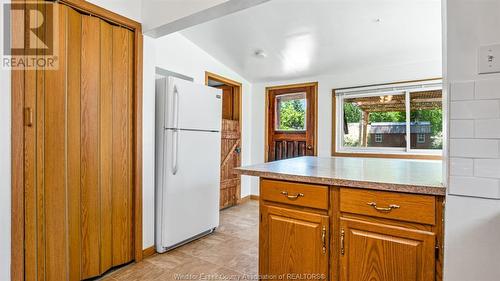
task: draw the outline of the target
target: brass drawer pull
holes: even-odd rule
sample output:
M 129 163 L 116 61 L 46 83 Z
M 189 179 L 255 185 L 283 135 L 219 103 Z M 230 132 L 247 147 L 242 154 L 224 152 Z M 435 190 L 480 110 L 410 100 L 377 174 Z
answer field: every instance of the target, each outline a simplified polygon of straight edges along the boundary
M 341 232 L 340 238 L 341 250 L 341 255 L 343 256 L 345 253 L 345 231 L 342 227 Z
M 326 228 L 327 227 L 323 226 L 322 231 L 322 237 L 321 235 L 322 243 L 322 253 L 325 254 L 326 254 Z
M 398 209 L 401 207 L 398 205 L 392 204 L 387 207 L 377 207 L 377 204 L 375 202 L 371 202 L 367 204 L 372 207 L 376 210 L 382 212 L 389 212 L 393 210 L 394 209 Z
M 300 197 L 304 197 L 304 194 L 302 193 L 298 193 L 295 195 L 289 195 L 287 191 L 282 191 L 281 194 L 285 196 L 290 200 L 296 200 Z

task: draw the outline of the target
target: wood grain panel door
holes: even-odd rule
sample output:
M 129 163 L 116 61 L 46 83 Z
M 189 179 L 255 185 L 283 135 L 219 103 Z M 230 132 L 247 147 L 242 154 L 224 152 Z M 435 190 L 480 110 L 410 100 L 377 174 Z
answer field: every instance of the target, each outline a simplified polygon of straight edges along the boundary
M 297 276 L 304 280 L 328 280 L 329 244 L 329 220 L 327 216 L 295 210 L 265 205 L 261 207 L 262 220 L 260 227 L 260 267 L 259 271 L 261 275 L 268 275 L 276 280 L 297 280 Z
M 316 155 L 316 123 L 317 83 L 287 86 L 279 87 L 274 87 L 267 90 L 267 132 L 266 157 L 267 161 L 272 161 L 303 156 L 309 156 Z
M 99 113 L 99 132 L 100 136 L 99 141 L 99 152 L 100 166 L 99 175 L 100 199 L 100 272 L 104 272 L 113 266 L 113 252 L 112 248 L 113 234 L 112 228 L 113 222 L 113 173 L 113 160 L 113 147 L 114 143 L 113 138 L 113 53 L 112 45 L 113 37 L 113 26 L 103 21 L 100 21 L 100 80 Z
M 234 168 L 241 166 L 241 135 L 239 126 L 240 122 L 237 120 L 233 120 L 223 119 L 222 122 L 221 145 L 221 166 L 220 209 L 221 209 L 236 205 L 240 197 L 240 186 L 241 184 L 240 175 L 234 172 Z
M 81 216 L 82 258 L 82 277 L 87 278 L 99 275 L 100 271 L 100 213 L 99 156 L 99 110 L 100 88 L 100 54 L 100 38 L 99 34 L 100 26 L 100 21 L 98 18 L 89 16 L 82 16 L 82 27 L 81 40 L 82 44 L 81 55 L 81 136 L 80 140 L 81 146 L 81 182 L 80 191 L 81 197 L 80 212 Z
M 133 177 L 134 97 L 134 34 L 127 29 L 113 25 L 97 17 L 82 14 L 64 5 L 54 4 L 60 14 L 57 18 L 59 55 L 58 68 L 54 70 L 40 68 L 26 71 L 25 85 L 26 115 L 34 121 L 25 128 L 25 205 L 25 280 L 81 280 L 99 276 L 113 267 L 127 263 L 134 259 L 133 212 Z M 47 30 L 40 29 L 36 32 L 42 39 Z
M 68 139 L 71 140 L 68 144 L 67 158 L 68 164 L 68 226 L 69 256 L 69 280 L 81 280 L 81 265 L 82 261 L 81 248 L 82 243 L 81 226 L 81 135 L 81 82 L 82 18 L 81 14 L 72 9 L 66 8 L 68 15 L 68 21 L 67 28 L 68 42 L 71 42 L 71 48 L 68 48 L 68 52 L 67 57 L 69 66 L 67 76 L 67 111 L 68 125 L 67 129 Z
M 133 251 L 132 204 L 132 141 L 132 101 L 133 86 L 132 82 L 133 78 L 132 62 L 133 54 L 133 33 L 121 27 L 113 26 L 112 50 L 113 56 L 113 68 L 112 72 L 113 78 L 112 87 L 113 109 L 112 130 L 113 134 L 112 169 L 112 231 L 113 235 L 112 250 L 113 254 L 112 263 L 114 266 L 129 262 L 132 258 Z
M 67 128 L 66 123 L 67 119 L 66 110 L 66 82 L 65 75 L 68 67 L 66 58 L 60 57 L 58 70 L 48 71 L 42 69 L 38 70 L 37 89 L 41 91 L 41 99 L 37 101 L 44 122 L 39 140 L 40 158 L 40 168 L 37 180 L 41 183 L 39 193 L 39 211 L 44 212 L 38 214 L 43 232 L 42 239 L 41 251 L 38 256 L 40 263 L 44 259 L 45 264 L 43 266 L 45 280 L 65 280 L 68 273 L 67 263 L 68 259 L 68 240 L 61 237 L 66 231 L 68 217 L 64 211 L 66 207 L 67 192 L 66 161 Z M 62 17 L 59 17 L 59 38 L 60 52 L 65 53 L 69 47 L 65 44 L 67 36 L 65 28 L 67 20 L 67 10 L 61 7 Z
M 365 222 L 351 219 L 341 218 L 341 256 L 340 260 L 342 281 L 425 281 L 434 280 L 435 274 L 435 235 L 429 232 L 418 230 L 405 229 L 398 227 L 375 223 Z

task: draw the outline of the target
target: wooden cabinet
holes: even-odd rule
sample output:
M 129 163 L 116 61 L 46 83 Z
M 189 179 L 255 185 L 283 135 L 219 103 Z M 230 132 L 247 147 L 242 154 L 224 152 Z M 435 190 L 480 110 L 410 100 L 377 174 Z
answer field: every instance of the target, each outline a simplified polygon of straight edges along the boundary
M 328 210 L 328 186 L 316 185 L 270 180 L 262 180 L 261 185 L 261 191 L 260 195 L 263 200 L 292 205 L 297 206 Z
M 271 206 L 264 204 L 261 208 L 260 243 L 260 273 L 269 279 L 282 280 L 325 280 L 328 274 L 329 250 L 329 216 L 282 207 Z
M 435 233 L 392 226 L 386 224 L 367 222 L 360 220 L 340 218 L 340 241 L 341 255 L 340 259 L 341 281 L 422 281 L 435 280 Z
M 444 197 L 437 196 L 320 185 L 266 179 L 262 179 L 260 187 L 260 209 L 261 215 L 259 247 L 259 271 L 263 279 L 286 280 L 322 280 L 345 281 L 442 281 L 443 246 L 442 223 Z

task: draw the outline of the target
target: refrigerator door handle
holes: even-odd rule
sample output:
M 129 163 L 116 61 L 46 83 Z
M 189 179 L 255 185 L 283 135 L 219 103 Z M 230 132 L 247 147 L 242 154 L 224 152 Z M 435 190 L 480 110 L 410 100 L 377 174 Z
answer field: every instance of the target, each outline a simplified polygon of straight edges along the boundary
M 175 175 L 177 174 L 178 168 L 178 161 L 179 141 L 179 130 L 175 129 L 174 129 L 172 133 L 172 174 Z
M 176 85 L 175 87 L 174 85 L 173 91 L 174 107 L 173 114 L 174 122 L 173 124 L 175 129 L 178 129 L 179 123 L 179 92 Z

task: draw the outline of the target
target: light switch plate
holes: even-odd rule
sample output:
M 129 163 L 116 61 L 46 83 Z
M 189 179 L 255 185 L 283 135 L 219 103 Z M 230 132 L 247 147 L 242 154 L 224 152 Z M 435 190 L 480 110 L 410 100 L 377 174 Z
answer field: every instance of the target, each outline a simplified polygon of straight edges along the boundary
M 479 74 L 494 73 L 500 72 L 500 44 L 494 44 L 496 45 L 482 46 L 480 47 L 478 55 L 479 69 Z

